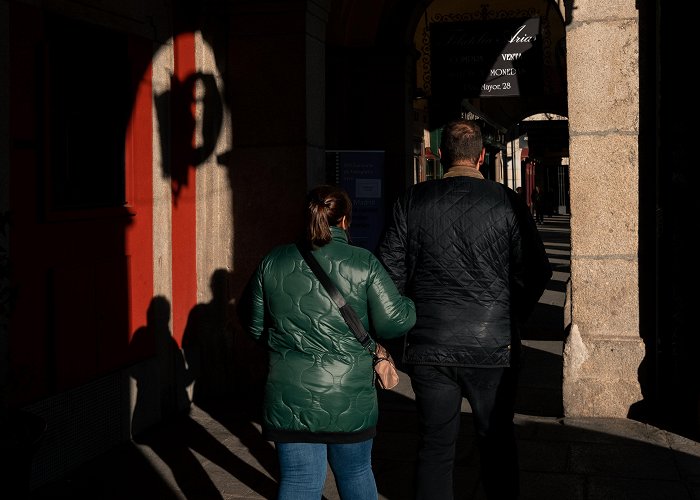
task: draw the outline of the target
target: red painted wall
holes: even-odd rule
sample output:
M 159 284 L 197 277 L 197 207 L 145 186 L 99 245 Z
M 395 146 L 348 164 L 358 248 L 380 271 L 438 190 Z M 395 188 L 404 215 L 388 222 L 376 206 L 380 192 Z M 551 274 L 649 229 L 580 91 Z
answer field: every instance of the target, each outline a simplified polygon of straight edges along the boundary
M 10 323 L 10 405 L 21 406 L 85 383 L 127 365 L 131 359 L 129 349 L 130 332 L 145 321 L 145 313 L 153 293 L 152 234 L 152 134 L 150 70 L 145 72 L 152 54 L 151 42 L 91 26 L 80 27 L 114 41 L 114 47 L 128 49 L 125 66 L 113 81 L 105 80 L 87 57 L 97 49 L 83 46 L 63 53 L 56 49 L 81 39 L 71 34 L 73 20 L 63 19 L 29 5 L 14 2 L 9 4 L 10 24 L 10 225 L 9 229 L 12 300 Z M 73 120 L 74 112 L 84 113 L 90 119 L 73 121 L 97 136 L 103 128 L 105 137 L 115 137 L 112 117 L 100 115 L 117 93 L 133 100 L 133 113 L 117 125 L 121 131 L 114 141 L 122 140 L 126 206 L 94 204 L 67 208 L 58 204 L 56 194 L 73 189 L 78 195 L 91 188 L 91 181 L 83 176 L 77 184 L 70 177 L 74 153 L 83 154 L 89 174 L 111 168 L 121 155 L 97 149 L 88 141 L 76 144 L 75 137 L 57 138 L 62 129 L 60 119 Z M 99 67 L 113 72 L 111 63 Z M 61 61 L 68 61 L 72 67 L 60 67 Z
M 125 143 L 126 155 L 125 160 L 126 196 L 128 205 L 133 214 L 133 223 L 126 228 L 125 253 L 129 257 L 130 327 L 131 337 L 137 328 L 147 322 L 146 314 L 153 294 L 153 200 L 152 149 L 153 144 L 152 129 L 152 99 L 151 62 L 152 54 L 150 41 L 134 41 L 130 45 L 130 57 L 134 62 L 132 77 L 135 88 L 133 106 Z M 153 354 L 146 352 L 139 355 Z

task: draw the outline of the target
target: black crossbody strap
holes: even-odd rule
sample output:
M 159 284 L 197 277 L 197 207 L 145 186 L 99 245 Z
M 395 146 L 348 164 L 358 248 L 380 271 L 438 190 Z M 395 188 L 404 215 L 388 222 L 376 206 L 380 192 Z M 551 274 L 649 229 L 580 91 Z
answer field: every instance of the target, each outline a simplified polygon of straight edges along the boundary
M 338 306 L 341 314 L 353 332 L 355 336 L 365 349 L 371 352 L 368 347 L 372 340 L 353 308 L 347 303 L 342 295 L 323 270 L 318 262 L 307 247 L 297 244 L 297 247 L 304 259 L 331 297 Z

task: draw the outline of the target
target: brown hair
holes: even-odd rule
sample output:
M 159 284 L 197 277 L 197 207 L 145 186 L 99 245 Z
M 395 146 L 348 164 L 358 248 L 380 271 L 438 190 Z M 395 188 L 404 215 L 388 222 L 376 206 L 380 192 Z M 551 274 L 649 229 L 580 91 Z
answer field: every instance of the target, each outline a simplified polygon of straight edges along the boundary
M 481 129 L 478 123 L 470 120 L 459 119 L 450 122 L 443 127 L 440 145 L 440 154 L 442 163 L 451 166 L 456 163 L 466 161 L 476 165 L 479 159 L 483 146 Z
M 329 185 L 320 185 L 311 190 L 307 197 L 306 225 L 307 241 L 313 247 L 322 247 L 331 241 L 331 234 L 330 227 L 339 225 L 344 215 L 349 225 L 352 211 L 352 203 L 348 194 L 340 187 Z

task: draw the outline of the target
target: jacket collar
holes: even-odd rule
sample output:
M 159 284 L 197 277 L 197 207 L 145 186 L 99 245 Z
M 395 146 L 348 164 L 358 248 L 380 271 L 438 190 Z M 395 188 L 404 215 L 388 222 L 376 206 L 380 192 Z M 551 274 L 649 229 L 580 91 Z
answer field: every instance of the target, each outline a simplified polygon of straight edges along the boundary
M 464 176 L 481 179 L 485 179 L 481 173 L 478 169 L 472 167 L 459 165 L 461 166 L 455 166 L 451 168 L 444 174 L 443 178 L 453 177 L 460 176 Z
M 331 237 L 333 241 L 340 241 L 346 243 L 348 242 L 348 236 L 346 231 L 341 228 L 337 226 L 330 226 L 331 233 Z

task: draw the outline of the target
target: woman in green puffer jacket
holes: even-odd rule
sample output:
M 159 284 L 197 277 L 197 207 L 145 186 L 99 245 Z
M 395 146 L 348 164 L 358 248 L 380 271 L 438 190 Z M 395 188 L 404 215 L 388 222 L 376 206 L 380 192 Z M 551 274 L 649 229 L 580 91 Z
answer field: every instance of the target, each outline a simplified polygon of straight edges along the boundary
M 328 462 L 333 471 L 341 498 L 358 500 L 377 499 L 377 490 L 371 467 L 371 449 L 376 430 L 378 408 L 371 354 L 363 348 L 342 317 L 337 306 L 326 292 L 293 243 L 277 247 L 264 257 L 250 281 L 245 294 L 247 331 L 256 339 L 265 341 L 269 352 L 269 370 L 266 384 L 263 420 L 265 438 L 275 442 L 280 469 L 279 499 L 321 498 Z M 365 326 L 375 337 L 388 339 L 404 335 L 415 323 L 415 306 L 410 299 L 401 295 L 386 271 L 370 251 L 349 244 L 346 232 L 350 224 L 352 204 L 348 194 L 338 187 L 324 185 L 313 189 L 308 196 L 306 243 L 345 299 L 355 310 Z

